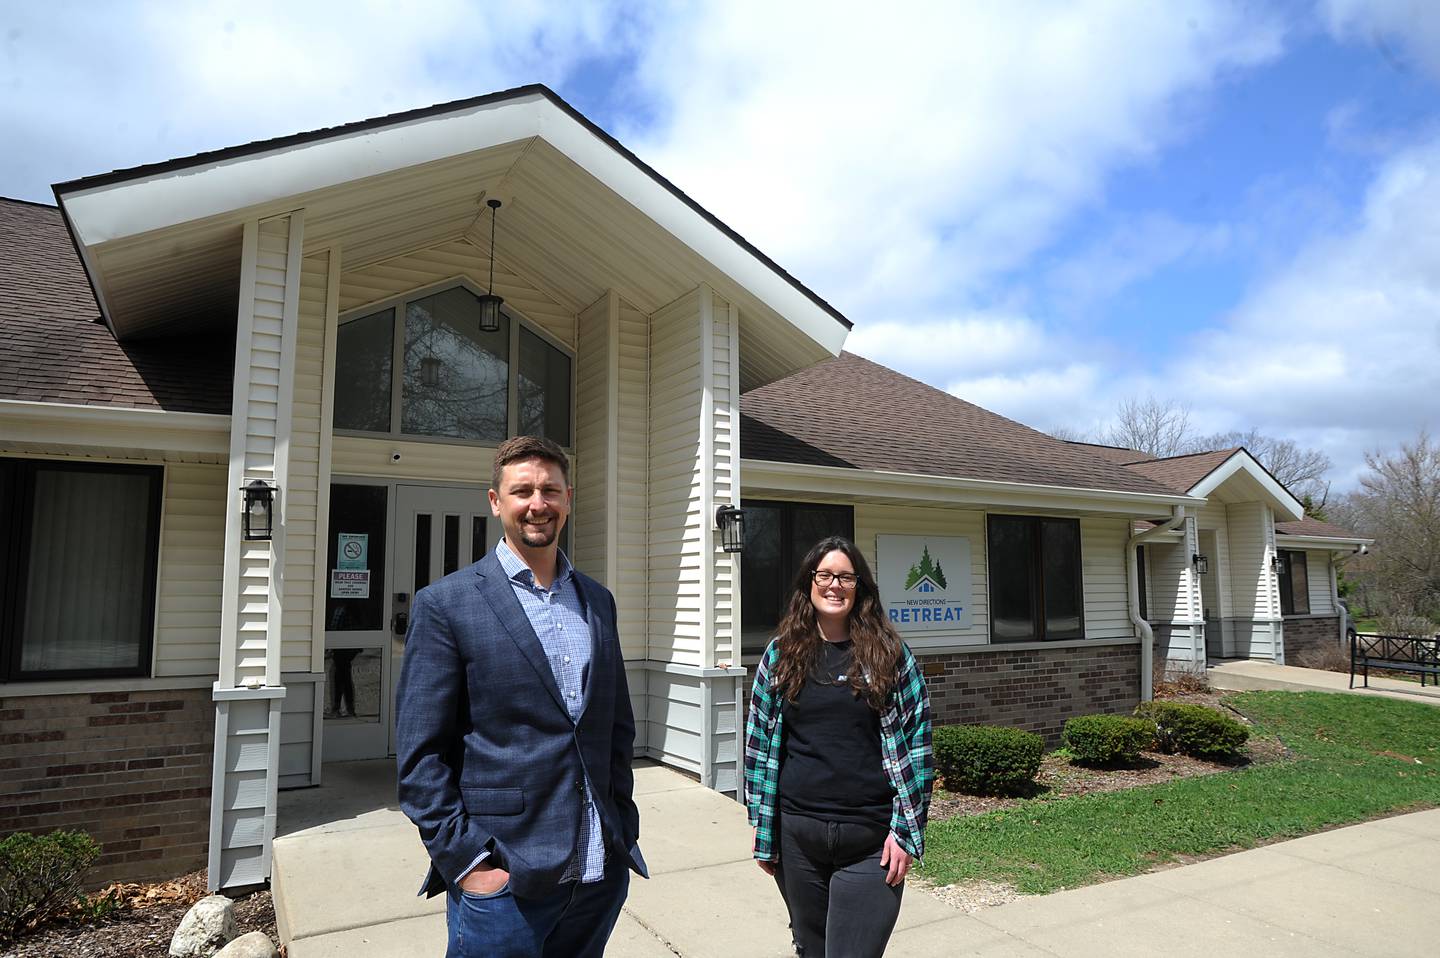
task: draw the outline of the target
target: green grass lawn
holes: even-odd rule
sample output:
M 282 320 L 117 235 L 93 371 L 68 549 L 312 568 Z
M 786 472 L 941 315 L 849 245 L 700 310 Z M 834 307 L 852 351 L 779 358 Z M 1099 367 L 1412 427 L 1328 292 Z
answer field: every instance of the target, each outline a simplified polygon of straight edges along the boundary
M 919 874 L 941 885 L 977 878 L 1008 883 L 1024 893 L 1043 893 L 1144 872 L 1160 864 L 1297 836 L 1398 811 L 1440 805 L 1440 707 L 1415 703 L 1332 693 L 1247 692 L 1225 700 L 1255 723 L 1252 734 L 1277 736 L 1295 754 L 1295 759 L 1117 792 L 1048 800 L 1040 798 L 1003 811 L 933 823 L 927 831 L 925 862 Z

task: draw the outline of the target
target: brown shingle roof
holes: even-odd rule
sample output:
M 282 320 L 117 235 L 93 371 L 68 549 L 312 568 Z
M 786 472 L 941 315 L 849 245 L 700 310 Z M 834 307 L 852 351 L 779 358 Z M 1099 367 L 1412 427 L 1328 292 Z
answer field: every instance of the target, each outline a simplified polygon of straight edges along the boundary
M 741 396 L 741 455 L 755 459 L 974 479 L 1166 495 L 1172 490 L 1072 444 L 1055 439 L 849 352 Z
M 1124 465 L 1151 460 L 1156 457 L 1142 451 L 1124 447 L 1084 442 L 1076 440 L 1065 440 L 1071 444 L 1081 448 L 1090 453 L 1101 457 L 1118 464 Z
M 1275 522 L 1274 526 L 1277 534 L 1326 538 L 1366 538 L 1351 531 L 1324 521 L 1309 517 L 1305 517 L 1298 521 Z
M 99 311 L 58 208 L 0 197 L 0 379 L 0 399 L 229 414 L 233 366 L 233 339 L 173 340 L 119 344 L 99 320 Z
M 1124 468 L 1148 477 L 1178 492 L 1187 492 L 1211 472 L 1240 451 L 1241 446 L 1227 449 L 1177 456 L 1160 459 L 1153 459 L 1127 464 Z

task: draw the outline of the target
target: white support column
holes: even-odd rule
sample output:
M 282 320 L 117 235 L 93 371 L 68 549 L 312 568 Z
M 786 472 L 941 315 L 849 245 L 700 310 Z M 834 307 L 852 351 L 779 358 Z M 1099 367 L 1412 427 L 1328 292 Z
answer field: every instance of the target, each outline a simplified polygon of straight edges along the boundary
M 219 673 L 213 692 L 216 707 L 208 881 L 211 889 L 243 887 L 268 880 L 275 824 L 281 706 L 286 692 L 281 680 L 286 516 L 304 215 L 299 211 L 245 224 L 242 239 L 242 263 L 233 390 Z M 278 488 L 271 541 L 246 541 L 243 537 L 241 486 L 260 478 Z

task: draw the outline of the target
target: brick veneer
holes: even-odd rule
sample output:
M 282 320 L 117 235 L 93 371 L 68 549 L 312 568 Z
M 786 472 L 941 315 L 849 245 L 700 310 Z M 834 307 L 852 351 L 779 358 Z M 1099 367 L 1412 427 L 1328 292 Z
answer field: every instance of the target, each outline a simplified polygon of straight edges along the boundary
M 1285 618 L 1283 625 L 1283 642 L 1286 663 L 1295 664 L 1298 656 L 1302 660 L 1311 654 L 1333 649 L 1343 649 L 1348 656 L 1348 649 L 1342 646 L 1339 634 L 1339 619 L 1335 616 L 1316 618 Z
M 937 655 L 917 655 L 927 680 L 935 724 L 990 724 L 1022 728 L 1041 733 L 1051 745 L 1057 744 L 1065 720 L 1083 714 L 1131 712 L 1139 701 L 1139 646 L 1132 644 L 1021 650 L 998 649 Z
M 84 829 L 103 846 L 101 857 L 86 879 L 93 886 L 114 880 L 143 881 L 169 878 L 204 866 L 206 859 L 215 710 L 208 689 L 113 692 L 4 698 L 0 688 L 0 836 L 19 831 L 45 833 L 58 828 Z

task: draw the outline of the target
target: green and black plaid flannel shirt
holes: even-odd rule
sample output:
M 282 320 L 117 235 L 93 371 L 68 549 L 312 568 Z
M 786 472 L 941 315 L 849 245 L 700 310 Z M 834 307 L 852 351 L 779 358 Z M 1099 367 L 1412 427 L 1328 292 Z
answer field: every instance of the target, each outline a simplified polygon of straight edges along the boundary
M 910 650 L 902 644 L 899 674 L 880 722 L 885 770 L 896 793 L 892 806 L 891 831 L 900 846 L 918 860 L 923 856 L 923 836 L 934 778 L 928 692 L 920 669 Z M 757 670 L 748 713 L 744 773 L 745 798 L 751 825 L 756 827 L 754 858 L 772 861 L 779 856 L 774 844 L 783 731 L 780 703 L 772 678 L 778 654 L 778 639 L 771 639 Z

